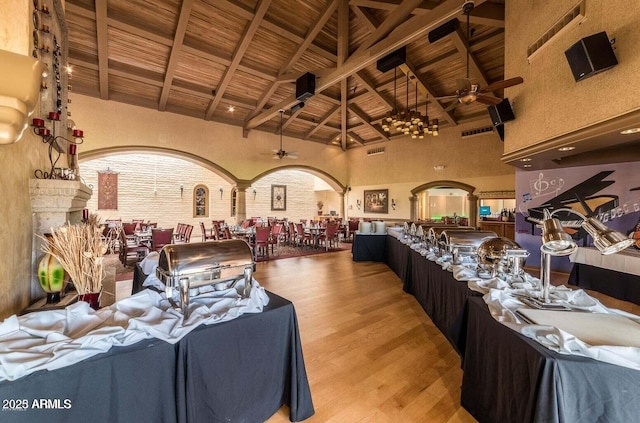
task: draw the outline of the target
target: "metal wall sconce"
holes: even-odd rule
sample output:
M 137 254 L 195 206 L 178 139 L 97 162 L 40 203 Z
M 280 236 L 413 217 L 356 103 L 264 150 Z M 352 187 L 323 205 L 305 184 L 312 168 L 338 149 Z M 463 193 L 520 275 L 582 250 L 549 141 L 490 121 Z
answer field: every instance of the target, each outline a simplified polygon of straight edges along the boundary
M 634 240 L 617 231 L 610 229 L 599 220 L 592 217 L 588 218 L 575 210 L 567 208 L 560 208 L 550 212 L 545 208 L 542 226 L 541 267 L 542 298 L 543 306 L 549 304 L 550 274 L 551 256 L 568 256 L 576 250 L 577 246 L 569 234 L 564 231 L 561 222 L 552 216 L 561 211 L 575 214 L 583 220 L 581 227 L 593 238 L 595 247 L 604 255 L 616 253 L 634 244 Z
M 392 199 L 391 202 L 391 206 L 393 210 L 396 210 L 396 204 L 395 199 Z
M 358 198 L 358 200 L 356 200 L 356 206 L 359 211 L 361 208 L 361 202 Z
M 254 201 L 256 199 L 257 191 L 254 187 L 253 189 L 253 197 Z
M 0 49 L 0 89 L 0 144 L 11 144 L 17 142 L 21 137 L 24 131 L 28 126 L 28 118 L 33 112 L 38 101 L 44 68 L 44 63 L 31 57 Z
M 224 198 L 223 197 L 224 190 L 223 187 L 220 187 L 219 189 L 220 195 L 220 199 Z
M 180 197 L 182 198 L 183 196 L 184 188 L 183 184 L 180 184 Z

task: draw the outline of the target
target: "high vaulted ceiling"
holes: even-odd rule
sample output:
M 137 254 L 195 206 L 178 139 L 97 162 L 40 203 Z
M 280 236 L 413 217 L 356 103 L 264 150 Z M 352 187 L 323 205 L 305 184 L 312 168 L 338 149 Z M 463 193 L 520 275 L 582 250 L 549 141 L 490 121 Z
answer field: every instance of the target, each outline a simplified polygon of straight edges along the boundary
M 387 140 L 398 135 L 385 133 L 380 126 L 381 119 L 397 104 L 399 110 L 418 107 L 424 116 L 427 96 L 429 117 L 439 119 L 441 129 L 474 120 L 489 122 L 486 106 L 477 102 L 445 111 L 452 100 L 437 101 L 433 97 L 454 94 L 457 79 L 465 78 L 467 69 L 467 29 L 462 11 L 464 0 L 66 0 L 66 15 L 69 31 L 69 64 L 73 67 L 72 92 L 235 125 L 245 130 L 279 131 L 279 109 L 285 109 L 284 134 L 302 139 L 349 148 Z M 504 0 L 477 0 L 470 18 L 469 59 L 470 76 L 483 86 L 504 79 Z M 292 112 L 290 108 L 298 103 L 295 97 L 295 81 L 307 71 L 317 76 L 315 95 L 306 101 L 304 107 Z M 406 44 L 407 59 L 404 65 L 383 73 L 376 69 L 377 60 Z M 454 17 L 462 21 L 458 30 L 432 43 L 428 42 L 428 33 Z

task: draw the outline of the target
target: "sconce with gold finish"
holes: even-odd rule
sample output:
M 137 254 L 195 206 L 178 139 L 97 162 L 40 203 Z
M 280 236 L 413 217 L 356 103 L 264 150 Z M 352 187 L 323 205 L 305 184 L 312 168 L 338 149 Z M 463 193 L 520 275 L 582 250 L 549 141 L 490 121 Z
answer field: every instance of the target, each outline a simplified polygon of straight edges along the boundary
M 28 126 L 28 118 L 33 112 L 39 98 L 42 75 L 44 64 L 35 58 L 4 50 L 0 50 L 0 105 L 0 144 L 9 144 L 17 142 L 21 137 L 24 131 Z

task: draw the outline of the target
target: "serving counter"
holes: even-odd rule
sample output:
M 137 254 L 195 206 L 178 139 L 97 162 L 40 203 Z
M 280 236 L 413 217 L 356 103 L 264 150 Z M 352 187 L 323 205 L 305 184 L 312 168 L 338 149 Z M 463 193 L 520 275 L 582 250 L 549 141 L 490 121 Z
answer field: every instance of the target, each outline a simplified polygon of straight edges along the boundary
M 196 328 L 175 344 L 149 339 L 124 347 L 112 347 L 109 351 L 70 366 L 51 371 L 40 371 L 16 380 L 0 382 L 0 397 L 3 401 L 26 400 L 27 407 L 23 410 L 0 409 L 0 422 L 86 422 L 95 421 L 132 422 L 186 422 L 265 421 L 283 405 L 289 405 L 291 421 L 304 420 L 313 414 L 314 410 L 304 364 L 295 310 L 292 303 L 268 291 L 269 303 L 261 313 L 246 314 L 229 321 Z M 42 398 L 43 408 L 38 408 L 33 404 L 39 405 Z

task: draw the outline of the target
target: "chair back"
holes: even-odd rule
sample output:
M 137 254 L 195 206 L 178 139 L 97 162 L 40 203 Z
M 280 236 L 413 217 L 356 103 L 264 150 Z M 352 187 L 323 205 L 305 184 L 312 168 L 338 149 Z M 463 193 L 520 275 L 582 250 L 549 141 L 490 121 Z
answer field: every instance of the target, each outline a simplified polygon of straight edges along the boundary
M 190 237 L 192 233 L 193 229 L 193 225 L 191 225 L 187 224 L 185 229 L 184 231 L 183 240 L 185 243 L 189 243 L 190 241 Z
M 220 227 L 219 226 L 217 223 L 213 223 L 212 231 L 212 235 L 215 240 L 217 240 L 221 239 Z
M 359 226 L 359 221 L 357 220 L 349 220 L 348 225 L 349 232 L 354 232 L 358 230 Z
M 134 235 L 136 227 L 137 224 L 133 223 L 123 223 L 122 226 L 123 230 L 125 235 Z
M 276 224 L 272 229 L 272 235 L 275 237 L 279 236 L 283 231 L 283 227 L 282 224 Z
M 256 227 L 255 237 L 256 243 L 267 243 L 269 240 L 271 229 L 268 227 Z
M 224 228 L 224 238 L 227 239 L 232 239 L 232 236 L 229 228 L 228 226 Z
M 327 239 L 334 238 L 336 235 L 338 231 L 338 225 L 331 223 L 326 226 L 326 237 Z
M 152 231 L 152 248 L 154 251 L 158 251 L 162 249 L 166 245 L 171 244 L 173 236 L 174 228 L 162 229 L 157 229 L 153 228 Z
M 206 230 L 203 222 L 200 222 L 199 224 L 201 229 L 203 240 L 206 240 L 207 238 L 207 232 Z

